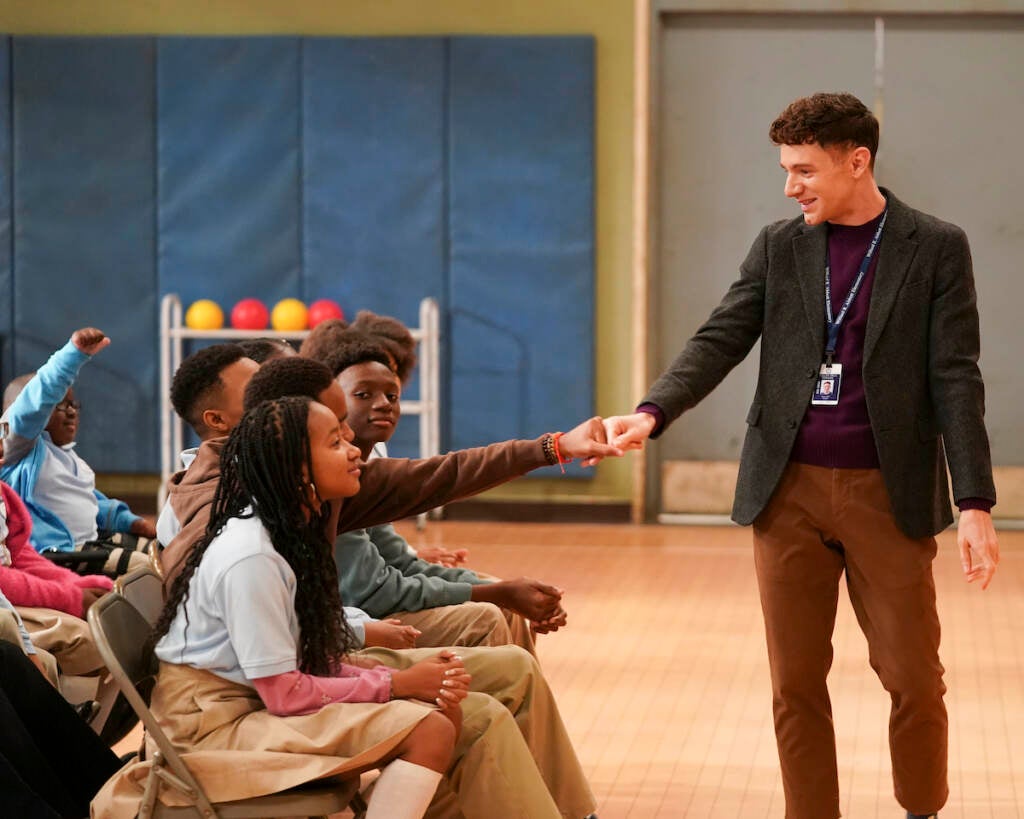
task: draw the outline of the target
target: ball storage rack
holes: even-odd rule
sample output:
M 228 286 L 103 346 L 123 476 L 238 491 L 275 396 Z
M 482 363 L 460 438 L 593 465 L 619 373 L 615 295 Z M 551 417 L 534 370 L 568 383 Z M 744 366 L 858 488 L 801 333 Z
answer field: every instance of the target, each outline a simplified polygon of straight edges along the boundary
M 161 483 L 157 498 L 158 508 L 162 508 L 166 497 L 166 484 L 171 475 L 180 468 L 179 456 L 184 447 L 185 424 L 175 413 L 170 401 L 171 378 L 183 360 L 186 340 L 210 340 L 237 341 L 254 338 L 304 339 L 311 331 L 239 330 L 235 329 L 197 330 L 184 326 L 182 304 L 177 294 L 167 294 L 161 300 L 160 323 L 160 400 Z M 419 386 L 419 400 L 402 400 L 402 416 L 419 415 L 419 456 L 425 458 L 440 454 L 440 322 L 437 302 L 428 296 L 419 303 L 419 327 L 409 329 L 418 344 L 418 361 L 414 376 Z M 422 514 L 416 519 L 420 529 L 425 525 L 427 514 Z M 431 514 L 437 518 L 441 510 L 436 508 Z

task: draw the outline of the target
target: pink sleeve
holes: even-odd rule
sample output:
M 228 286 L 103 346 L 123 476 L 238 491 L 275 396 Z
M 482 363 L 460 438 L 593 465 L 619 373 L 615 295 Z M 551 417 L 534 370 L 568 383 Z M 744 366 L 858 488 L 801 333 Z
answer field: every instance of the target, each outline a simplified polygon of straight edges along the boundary
M 77 616 L 82 615 L 82 590 L 74 581 L 78 578 L 74 573 L 53 563 L 37 553 L 30 544 L 31 520 L 29 513 L 18 495 L 5 483 L 0 487 L 6 507 L 8 531 L 6 543 L 11 555 L 11 566 L 0 568 L 0 587 L 15 606 L 26 606 L 52 608 Z
M 52 608 L 79 617 L 82 613 L 82 589 L 72 584 L 65 584 L 37 577 L 30 573 L 15 567 L 0 567 L 0 588 L 13 605 L 18 606 Z
M 316 677 L 296 670 L 272 676 L 255 679 L 252 683 L 269 711 L 277 716 L 287 716 L 314 713 L 326 705 L 337 702 L 359 703 L 374 702 L 381 703 L 390 701 L 390 670 L 383 666 L 367 669 L 344 665 L 340 669 L 342 676 L 334 677 Z
M 99 575 L 81 576 L 66 568 L 56 564 L 37 553 L 30 543 L 31 525 L 31 516 L 20 497 L 7 484 L 2 484 L 4 498 L 8 513 L 8 531 L 7 545 L 11 552 L 14 566 L 37 577 L 60 582 L 64 584 L 72 584 L 78 588 L 100 588 L 110 591 L 113 587 L 113 581 L 109 578 Z
M 72 573 L 73 577 L 72 582 L 79 588 L 101 588 L 107 591 L 113 590 L 113 580 L 107 577 L 100 575 L 87 575 L 83 576 Z

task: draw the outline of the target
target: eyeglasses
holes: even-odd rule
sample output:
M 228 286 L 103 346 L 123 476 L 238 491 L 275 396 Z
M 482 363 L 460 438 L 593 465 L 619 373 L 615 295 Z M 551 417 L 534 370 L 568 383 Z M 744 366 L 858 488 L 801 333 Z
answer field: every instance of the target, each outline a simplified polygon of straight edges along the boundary
M 63 400 L 55 405 L 54 409 L 65 414 L 68 414 L 72 412 L 77 413 L 81 410 L 81 401 Z

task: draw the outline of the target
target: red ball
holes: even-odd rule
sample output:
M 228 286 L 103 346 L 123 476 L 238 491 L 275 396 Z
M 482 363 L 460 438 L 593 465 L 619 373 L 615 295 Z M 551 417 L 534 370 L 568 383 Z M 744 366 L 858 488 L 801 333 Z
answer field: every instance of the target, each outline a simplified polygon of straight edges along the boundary
M 266 329 L 269 321 L 269 312 L 265 304 L 256 298 L 247 298 L 238 302 L 231 311 L 231 325 L 234 329 L 257 331 Z
M 307 319 L 310 330 L 322 322 L 331 319 L 339 319 L 344 320 L 344 316 L 342 308 L 335 302 L 329 299 L 320 299 L 311 304 L 308 310 Z

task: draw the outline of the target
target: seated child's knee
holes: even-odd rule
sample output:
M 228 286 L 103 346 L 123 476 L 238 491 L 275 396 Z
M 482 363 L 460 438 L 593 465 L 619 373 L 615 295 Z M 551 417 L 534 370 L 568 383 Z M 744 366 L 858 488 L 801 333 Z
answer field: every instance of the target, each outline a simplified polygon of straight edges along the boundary
M 455 725 L 439 711 L 431 711 L 420 723 L 424 735 L 424 739 L 431 747 L 449 752 L 454 748 L 456 737 Z
M 503 672 L 508 679 L 521 679 L 533 676 L 540 673 L 539 666 L 534 657 L 526 650 L 515 644 L 488 647 L 488 656 L 490 660 L 500 665 Z

